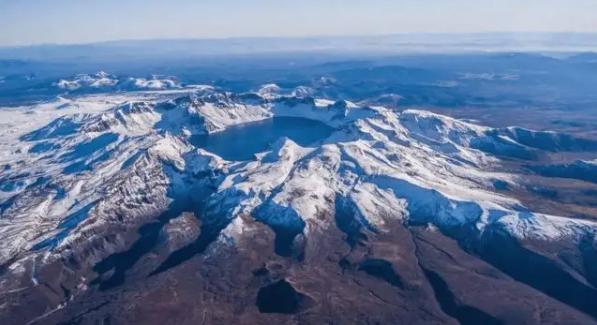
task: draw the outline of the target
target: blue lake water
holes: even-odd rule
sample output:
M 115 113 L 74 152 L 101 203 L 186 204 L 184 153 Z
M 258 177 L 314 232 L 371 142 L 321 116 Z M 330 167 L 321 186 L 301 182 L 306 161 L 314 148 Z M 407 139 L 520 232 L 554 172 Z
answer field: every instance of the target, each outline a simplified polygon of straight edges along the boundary
M 196 146 L 216 154 L 227 160 L 237 161 L 252 160 L 255 154 L 260 152 L 267 151 L 274 142 L 283 137 L 287 137 L 302 146 L 307 146 L 328 137 L 335 129 L 321 122 L 304 118 L 288 117 L 274 117 L 274 118 L 256 122 L 252 122 L 241 125 L 230 127 L 224 131 L 208 135 L 196 135 L 191 138 L 191 142 Z

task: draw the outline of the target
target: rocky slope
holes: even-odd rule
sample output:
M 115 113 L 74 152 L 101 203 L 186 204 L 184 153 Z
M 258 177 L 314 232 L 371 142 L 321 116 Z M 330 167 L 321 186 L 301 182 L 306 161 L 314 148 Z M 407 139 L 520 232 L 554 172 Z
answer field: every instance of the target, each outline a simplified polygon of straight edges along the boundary
M 394 111 L 381 107 L 364 107 L 348 102 L 311 98 L 306 90 L 283 94 L 273 84 L 254 93 L 234 94 L 203 87 L 185 95 L 175 92 L 89 96 L 0 111 L 1 125 L 0 220 L 0 320 L 4 323 L 245 323 L 249 324 L 279 322 L 394 323 L 399 320 L 409 323 L 570 323 L 587 324 L 597 322 L 597 255 L 595 239 L 597 214 L 596 186 L 588 179 L 555 169 L 555 155 L 595 155 L 597 142 L 549 132 L 537 132 L 518 128 L 494 129 L 419 110 Z M 276 117 L 305 118 L 322 122 L 335 130 L 328 137 L 302 147 L 290 138 L 281 138 L 249 161 L 229 161 L 193 144 L 192 138 Z M 567 188 L 567 196 L 586 195 L 585 200 L 557 204 L 562 198 L 546 199 L 543 192 L 531 189 Z M 554 176 L 566 186 L 553 185 Z

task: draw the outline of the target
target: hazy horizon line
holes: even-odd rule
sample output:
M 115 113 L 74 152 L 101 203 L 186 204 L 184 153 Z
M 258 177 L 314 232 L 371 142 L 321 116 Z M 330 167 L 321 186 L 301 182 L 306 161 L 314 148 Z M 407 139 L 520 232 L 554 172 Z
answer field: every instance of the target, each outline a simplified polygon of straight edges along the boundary
M 350 35 L 342 34 L 292 35 L 268 36 L 253 36 L 249 35 L 245 36 L 213 37 L 168 37 L 146 38 L 130 38 L 99 40 L 84 42 L 49 42 L 31 43 L 15 45 L 4 45 L 0 44 L 0 49 L 16 49 L 32 47 L 57 46 L 80 46 L 101 44 L 135 42 L 186 41 L 222 41 L 255 40 L 274 40 L 278 39 L 293 40 L 322 39 L 347 39 L 370 38 L 378 38 L 398 36 L 435 36 L 450 35 L 471 36 L 526 35 L 578 35 L 593 36 L 597 37 L 597 31 L 495 31 L 469 32 L 449 32 L 405 32 L 370 34 L 354 34 Z

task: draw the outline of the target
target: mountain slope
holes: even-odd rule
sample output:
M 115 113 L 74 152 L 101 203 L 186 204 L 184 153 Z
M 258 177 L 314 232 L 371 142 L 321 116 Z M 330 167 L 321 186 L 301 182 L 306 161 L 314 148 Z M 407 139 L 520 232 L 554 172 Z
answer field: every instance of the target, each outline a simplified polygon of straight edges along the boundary
M 271 84 L 255 93 L 234 94 L 203 87 L 184 96 L 174 92 L 145 96 L 130 94 L 81 97 L 2 112 L 12 117 L 2 128 L 2 201 L 0 205 L 0 286 L 4 294 L 0 319 L 13 323 L 73 321 L 158 322 L 149 309 L 171 311 L 183 324 L 208 319 L 212 322 L 264 323 L 291 319 L 314 324 L 330 319 L 346 322 L 364 320 L 390 323 L 398 319 L 429 323 L 560 323 L 594 323 L 597 316 L 595 214 L 590 205 L 579 207 L 588 211 L 584 216 L 566 215 L 524 204 L 536 195 L 526 189 L 529 161 L 538 164 L 555 152 L 593 152 L 597 144 L 589 140 L 517 129 L 492 129 L 421 110 L 394 111 L 381 107 L 362 107 L 350 102 L 316 99 L 304 94 L 283 95 Z M 246 161 L 229 161 L 192 143 L 193 136 L 205 136 L 279 117 L 305 118 L 326 124 L 334 132 L 304 147 L 285 136 Z M 489 298 L 496 287 L 509 289 L 497 292 L 499 303 Z M 593 190 L 593 183 L 581 183 L 577 191 Z M 524 309 L 514 302 L 514 297 L 526 297 Z M 271 303 L 272 292 L 284 302 Z M 167 301 L 181 296 L 179 304 Z M 215 305 L 220 312 L 209 311 Z

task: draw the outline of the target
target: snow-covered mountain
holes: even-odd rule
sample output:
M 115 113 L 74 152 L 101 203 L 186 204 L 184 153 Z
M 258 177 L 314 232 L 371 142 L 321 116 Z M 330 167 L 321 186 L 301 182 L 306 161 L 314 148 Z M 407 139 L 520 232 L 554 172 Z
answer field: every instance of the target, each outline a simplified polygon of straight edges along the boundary
M 109 74 L 103 71 L 100 71 L 94 74 L 79 74 L 69 79 L 61 79 L 53 84 L 55 86 L 66 91 L 92 91 L 131 90 L 156 90 L 180 88 L 183 86 L 172 77 L 162 77 L 154 75 L 149 78 L 130 77 L 126 78 Z
M 540 208 L 538 193 L 529 190 L 530 179 L 550 180 L 539 175 L 569 177 L 542 163 L 562 154 L 595 154 L 597 142 L 555 133 L 514 128 L 495 129 L 420 110 L 398 111 L 312 97 L 305 86 L 284 94 L 277 85 L 267 85 L 253 93 L 234 94 L 205 87 L 189 93 L 124 94 L 75 97 L 32 106 L 0 109 L 0 269 L 0 288 L 14 304 L 1 304 L 0 319 L 41 323 L 80 318 L 81 311 L 93 308 L 91 301 L 106 299 L 103 292 L 117 291 L 147 281 L 167 281 L 168 275 L 184 267 L 197 256 L 217 264 L 223 257 L 254 256 L 271 238 L 271 256 L 279 266 L 266 262 L 257 273 L 271 274 L 265 282 L 288 287 L 303 301 L 291 313 L 318 313 L 313 301 L 330 304 L 308 279 L 316 274 L 332 282 L 318 258 L 325 256 L 344 272 L 359 272 L 378 279 L 417 301 L 435 301 L 408 315 L 412 321 L 442 323 L 474 317 L 510 322 L 536 322 L 535 306 L 513 313 L 516 304 L 507 302 L 511 295 L 527 295 L 557 322 L 591 323 L 597 315 L 594 302 L 582 302 L 597 295 L 595 265 L 596 210 L 591 204 L 575 203 L 575 210 Z M 332 131 L 315 141 L 301 145 L 290 135 L 278 139 L 249 160 L 227 160 L 193 141 L 275 118 L 306 119 L 322 123 Z M 453 310 L 444 291 L 456 281 L 466 282 L 462 289 L 476 283 L 454 278 L 449 273 L 471 261 L 477 255 L 473 275 L 484 290 L 506 282 L 512 291 L 495 293 L 504 303 L 493 305 L 450 288 L 459 299 L 458 308 L 469 308 L 470 315 Z M 72 91 L 81 87 L 115 87 L 125 82 L 106 74 L 59 81 L 58 86 Z M 543 282 L 528 279 L 541 271 L 509 265 L 525 258 L 536 259 L 549 275 Z M 179 87 L 173 81 L 136 79 L 129 84 L 146 89 Z M 574 297 L 548 283 L 554 276 L 565 280 L 578 296 Z M 269 307 L 259 306 L 244 312 L 247 318 L 265 322 L 269 314 L 257 313 Z M 438 268 L 429 252 L 432 247 L 450 260 Z M 369 293 L 362 306 L 376 306 L 388 299 Z M 582 191 L 594 190 L 594 184 L 581 182 Z M 34 312 L 19 307 L 31 300 Z M 201 273 L 201 284 L 215 276 Z M 100 308 L 119 308 L 108 302 Z M 340 238 L 331 247 L 330 238 Z M 434 245 L 445 240 L 445 248 Z M 93 310 L 89 317 L 101 317 Z M 582 210 L 585 214 L 565 212 Z

